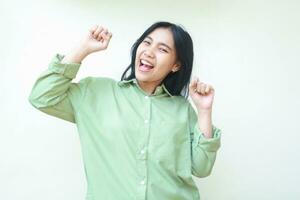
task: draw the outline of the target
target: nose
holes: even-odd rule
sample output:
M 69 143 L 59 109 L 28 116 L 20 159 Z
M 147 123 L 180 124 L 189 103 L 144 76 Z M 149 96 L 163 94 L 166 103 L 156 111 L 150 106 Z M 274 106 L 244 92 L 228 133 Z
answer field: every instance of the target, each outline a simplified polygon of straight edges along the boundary
M 153 49 L 150 47 L 146 49 L 143 54 L 147 57 L 153 58 L 154 56 Z

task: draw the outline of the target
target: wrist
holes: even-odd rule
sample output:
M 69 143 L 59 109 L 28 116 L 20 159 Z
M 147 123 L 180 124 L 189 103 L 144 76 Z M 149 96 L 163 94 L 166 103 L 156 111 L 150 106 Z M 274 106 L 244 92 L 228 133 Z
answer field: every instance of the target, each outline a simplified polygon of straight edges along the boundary
M 198 113 L 199 116 L 200 114 L 203 115 L 211 115 L 212 113 L 212 109 L 197 109 Z
M 82 60 L 87 56 L 90 54 L 89 50 L 85 45 L 79 44 L 78 46 L 73 49 L 74 55 L 75 55 L 82 59 Z
M 82 61 L 88 54 L 88 53 L 86 49 L 80 46 L 76 46 L 78 47 L 75 47 L 71 50 L 69 54 L 68 54 L 63 58 L 62 63 L 80 63 L 80 65 Z

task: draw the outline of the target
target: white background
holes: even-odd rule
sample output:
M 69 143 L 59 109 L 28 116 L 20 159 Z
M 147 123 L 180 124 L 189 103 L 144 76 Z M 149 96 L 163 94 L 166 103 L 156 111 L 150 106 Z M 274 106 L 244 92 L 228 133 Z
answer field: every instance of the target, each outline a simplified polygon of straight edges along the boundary
M 108 50 L 89 55 L 84 61 L 75 81 L 87 76 L 107 76 L 119 80 L 130 60 L 130 48 L 133 43 L 148 26 L 159 20 L 165 20 L 181 24 L 189 31 L 194 41 L 195 55 L 193 75 L 198 76 L 201 80 L 212 84 L 216 91 L 214 106 L 214 124 L 223 130 L 222 143 L 212 174 L 208 177 L 201 179 L 195 178 L 202 200 L 295 200 L 300 199 L 298 186 L 300 179 L 299 111 L 300 83 L 299 77 L 300 27 L 300 2 L 296 0 L 231 0 L 165 1 L 98 1 L 94 0 L 42 1 L 18 1 L 12 0 L 0 2 L 0 23 L 1 27 L 0 48 L 0 112 L 0 200 L 84 200 L 86 186 L 79 139 L 75 125 L 71 123 L 49 116 L 33 108 L 28 101 L 28 96 L 35 81 L 41 72 L 46 69 L 49 62 L 56 53 L 68 53 L 93 24 L 100 24 L 106 26 L 114 33 Z

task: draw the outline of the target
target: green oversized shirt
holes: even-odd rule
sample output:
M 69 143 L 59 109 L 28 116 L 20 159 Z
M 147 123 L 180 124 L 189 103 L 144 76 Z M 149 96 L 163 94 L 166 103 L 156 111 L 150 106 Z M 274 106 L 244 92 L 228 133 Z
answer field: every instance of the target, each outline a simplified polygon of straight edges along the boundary
M 82 63 L 60 63 L 64 56 L 57 53 L 53 58 L 47 69 L 37 79 L 29 96 L 30 103 L 39 110 L 53 116 L 75 123 L 77 127 L 81 146 L 87 185 L 86 200 L 200 200 L 200 195 L 191 175 L 198 177 L 204 177 L 210 174 L 216 158 L 216 153 L 220 146 L 221 130 L 213 125 L 213 138 L 205 138 L 198 126 L 197 114 L 188 100 L 181 96 L 173 96 L 169 93 L 164 85 L 157 86 L 154 93 L 149 95 L 139 87 L 136 79 L 124 81 L 119 81 L 106 77 L 88 77 L 81 79 L 78 83 L 72 82 Z

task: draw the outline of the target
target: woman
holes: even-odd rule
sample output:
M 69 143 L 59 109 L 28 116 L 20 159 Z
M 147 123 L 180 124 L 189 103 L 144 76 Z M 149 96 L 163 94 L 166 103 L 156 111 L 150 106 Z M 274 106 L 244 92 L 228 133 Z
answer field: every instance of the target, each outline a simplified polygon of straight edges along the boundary
M 220 144 L 220 129 L 212 125 L 211 119 L 214 90 L 212 86 L 201 82 L 197 79 L 190 82 L 193 58 L 193 46 L 191 37 L 184 29 L 177 25 L 167 22 L 157 22 L 148 28 L 133 45 L 131 62 L 119 81 L 106 77 L 86 77 L 77 83 L 71 82 L 75 77 L 84 58 L 91 53 L 103 50 L 107 48 L 112 35 L 107 29 L 100 26 L 93 27 L 86 38 L 67 56 L 56 54 L 46 71 L 39 77 L 34 85 L 29 98 L 32 105 L 43 112 L 77 124 L 81 144 L 85 170 L 88 186 L 86 200 L 131 200 L 135 199 L 160 200 L 186 200 L 199 199 L 199 193 L 191 175 L 199 177 L 206 177 L 211 173 Z M 189 93 L 197 110 L 197 114 L 187 99 Z

